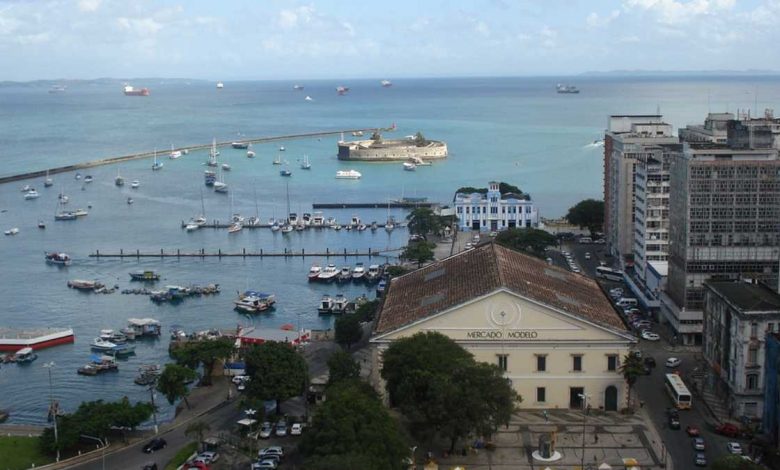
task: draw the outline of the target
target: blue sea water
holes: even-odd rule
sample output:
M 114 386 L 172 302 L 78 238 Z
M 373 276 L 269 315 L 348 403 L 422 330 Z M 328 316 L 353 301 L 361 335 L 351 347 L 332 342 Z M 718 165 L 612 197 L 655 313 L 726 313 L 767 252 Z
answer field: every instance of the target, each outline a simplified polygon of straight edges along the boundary
M 68 411 L 87 398 L 148 400 L 148 391 L 132 383 L 138 365 L 167 360 L 167 338 L 138 344 L 137 355 L 120 364 L 120 373 L 93 377 L 77 376 L 76 369 L 90 358 L 88 345 L 101 328 L 121 328 L 129 317 L 152 317 L 161 320 L 165 332 L 174 323 L 189 329 L 228 328 L 251 323 L 269 327 L 299 323 L 306 328 L 328 328 L 332 319 L 318 316 L 315 307 L 323 293 L 374 294 L 364 286 L 338 287 L 305 282 L 312 258 L 132 259 L 89 259 L 93 251 L 165 250 L 253 251 L 373 249 L 390 251 L 406 244 L 406 230 L 367 232 L 310 231 L 285 235 L 260 229 L 229 235 L 222 229 L 184 233 L 179 224 L 200 212 L 202 194 L 208 218 L 226 220 L 231 212 L 281 218 L 286 211 L 288 187 L 292 212 L 311 212 L 311 202 L 350 201 L 381 201 L 406 195 L 447 202 L 459 186 L 485 186 L 492 178 L 513 183 L 530 193 L 544 216 L 557 218 L 581 198 L 601 197 L 603 148 L 591 144 L 602 135 L 609 114 L 660 113 L 675 127 L 702 122 L 707 112 L 775 108 L 780 99 L 780 88 L 775 77 L 694 77 L 669 79 L 580 78 L 574 83 L 583 91 L 578 95 L 555 94 L 555 84 L 571 78 L 396 79 L 392 88 L 380 88 L 378 81 L 307 82 L 303 91 L 293 91 L 291 82 L 227 82 L 220 92 L 210 83 L 133 82 L 134 87 L 150 87 L 150 97 L 125 97 L 117 85 L 86 83 L 70 85 L 66 93 L 49 94 L 45 86 L 11 85 L 0 88 L 0 176 L 159 148 L 164 168 L 154 173 L 148 160 L 82 170 L 96 181 L 87 185 L 68 174 L 54 175 L 55 186 L 44 190 L 42 179 L 0 186 L 0 229 L 20 227 L 19 236 L 1 238 L 0 326 L 73 326 L 77 343 L 41 351 L 39 360 L 29 366 L 3 365 L 0 369 L 0 408 L 10 408 L 13 423 L 44 423 L 48 398 L 48 374 L 41 364 L 54 360 L 54 395 Z M 280 144 L 256 145 L 257 158 L 247 159 L 243 150 L 223 149 L 220 159 L 233 165 L 224 175 L 232 196 L 219 195 L 202 185 L 206 152 L 193 152 L 175 161 L 166 158 L 169 147 L 239 139 L 238 135 L 257 137 L 354 128 L 386 127 L 394 123 L 399 137 L 422 131 L 427 137 L 448 142 L 450 158 L 413 172 L 402 171 L 400 163 L 372 164 L 337 161 L 335 136 L 283 142 L 293 177 L 281 178 L 272 162 Z M 143 296 L 81 294 L 66 287 L 67 279 L 93 279 L 130 288 L 128 272 L 145 268 L 160 271 L 165 279 L 159 284 L 220 283 L 222 295 L 188 299 L 178 305 L 156 305 Z M 274 292 L 279 300 L 277 311 L 253 318 L 237 314 L 230 307 L 236 291 L 249 288 Z M 74 222 L 53 222 L 59 191 L 70 196 L 69 209 L 92 206 L 88 217 Z M 344 223 L 355 213 L 367 221 L 405 217 L 403 210 L 325 210 Z M 67 251 L 76 261 L 65 269 L 45 265 L 43 251 Z M 360 181 L 334 180 L 338 169 L 357 169 L 364 175 Z M 41 198 L 25 202 L 19 189 L 27 182 L 41 191 Z M 332 259 L 337 266 L 383 259 Z M 313 166 L 308 172 L 300 169 L 297 161 L 308 154 Z M 112 182 L 119 170 L 128 184 L 118 189 Z M 352 87 L 347 96 L 336 96 L 335 87 L 342 84 Z M 172 409 L 163 403 L 161 413 L 169 418 Z M 135 178 L 142 184 L 136 191 L 128 185 Z M 47 223 L 45 231 L 35 227 L 39 219 Z

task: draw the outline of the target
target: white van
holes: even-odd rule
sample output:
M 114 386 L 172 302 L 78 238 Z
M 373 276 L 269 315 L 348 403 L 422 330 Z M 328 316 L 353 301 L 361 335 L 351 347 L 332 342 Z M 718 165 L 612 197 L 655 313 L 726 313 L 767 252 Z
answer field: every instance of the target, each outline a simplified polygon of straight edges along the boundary
M 623 308 L 628 307 L 634 307 L 638 305 L 637 299 L 635 298 L 631 298 L 621 297 L 616 303 L 616 305 Z

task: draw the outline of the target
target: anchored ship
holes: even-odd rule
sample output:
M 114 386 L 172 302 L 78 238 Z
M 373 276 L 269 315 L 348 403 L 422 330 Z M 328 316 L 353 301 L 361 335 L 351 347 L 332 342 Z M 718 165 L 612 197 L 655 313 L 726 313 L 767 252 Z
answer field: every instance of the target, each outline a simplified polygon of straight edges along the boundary
M 135 88 L 129 85 L 125 85 L 123 91 L 126 96 L 149 96 L 150 92 L 148 88 L 135 89 Z

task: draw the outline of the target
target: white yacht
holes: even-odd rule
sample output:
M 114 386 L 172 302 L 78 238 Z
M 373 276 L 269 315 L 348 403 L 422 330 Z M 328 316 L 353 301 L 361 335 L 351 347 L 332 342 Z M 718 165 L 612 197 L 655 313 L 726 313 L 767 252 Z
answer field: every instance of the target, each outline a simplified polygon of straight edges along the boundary
M 362 224 L 360 217 L 356 215 L 353 215 L 350 222 L 350 225 L 356 227 Z
M 229 164 L 225 163 L 224 162 L 221 166 L 222 170 L 226 171 L 230 171 L 232 168 Z
M 171 151 L 169 155 L 169 158 L 172 159 L 177 159 L 182 156 L 182 152 L 178 150 L 174 150 L 174 147 L 172 143 L 171 147 Z
M 329 264 L 324 268 L 322 270 L 318 276 L 318 280 L 326 282 L 330 281 L 335 280 L 339 273 L 339 271 L 334 264 Z
M 26 200 L 36 199 L 39 197 L 39 193 L 34 189 L 31 189 L 25 193 L 24 198 Z
M 410 162 L 404 162 L 403 165 L 403 169 L 406 171 L 415 171 L 417 167 L 418 166 L 414 163 Z
M 134 189 L 138 189 L 140 185 L 140 184 L 139 180 L 133 180 L 131 184 L 131 188 Z
M 339 179 L 359 179 L 363 176 L 362 175 L 361 173 L 355 170 L 340 170 L 336 172 L 336 178 Z
M 353 281 L 361 281 L 364 279 L 366 272 L 363 263 L 357 263 L 357 264 L 354 269 L 353 267 L 352 273 L 352 277 Z
M 312 218 L 311 223 L 312 227 L 322 227 L 326 224 L 325 223 L 324 217 L 321 211 L 315 211 Z
M 327 314 L 332 312 L 333 304 L 333 299 L 328 294 L 324 294 L 319 304 L 318 309 L 319 314 Z

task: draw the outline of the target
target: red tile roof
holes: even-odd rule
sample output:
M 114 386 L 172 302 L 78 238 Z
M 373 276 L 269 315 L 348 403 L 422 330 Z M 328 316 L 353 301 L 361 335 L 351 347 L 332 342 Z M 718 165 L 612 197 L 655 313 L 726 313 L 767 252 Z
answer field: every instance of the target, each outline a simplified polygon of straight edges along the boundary
M 392 280 L 388 287 L 385 299 L 375 326 L 375 334 L 386 333 L 504 287 L 517 294 L 615 330 L 627 332 L 625 324 L 596 282 L 592 279 L 548 264 L 543 260 L 491 243 L 487 243 Z

